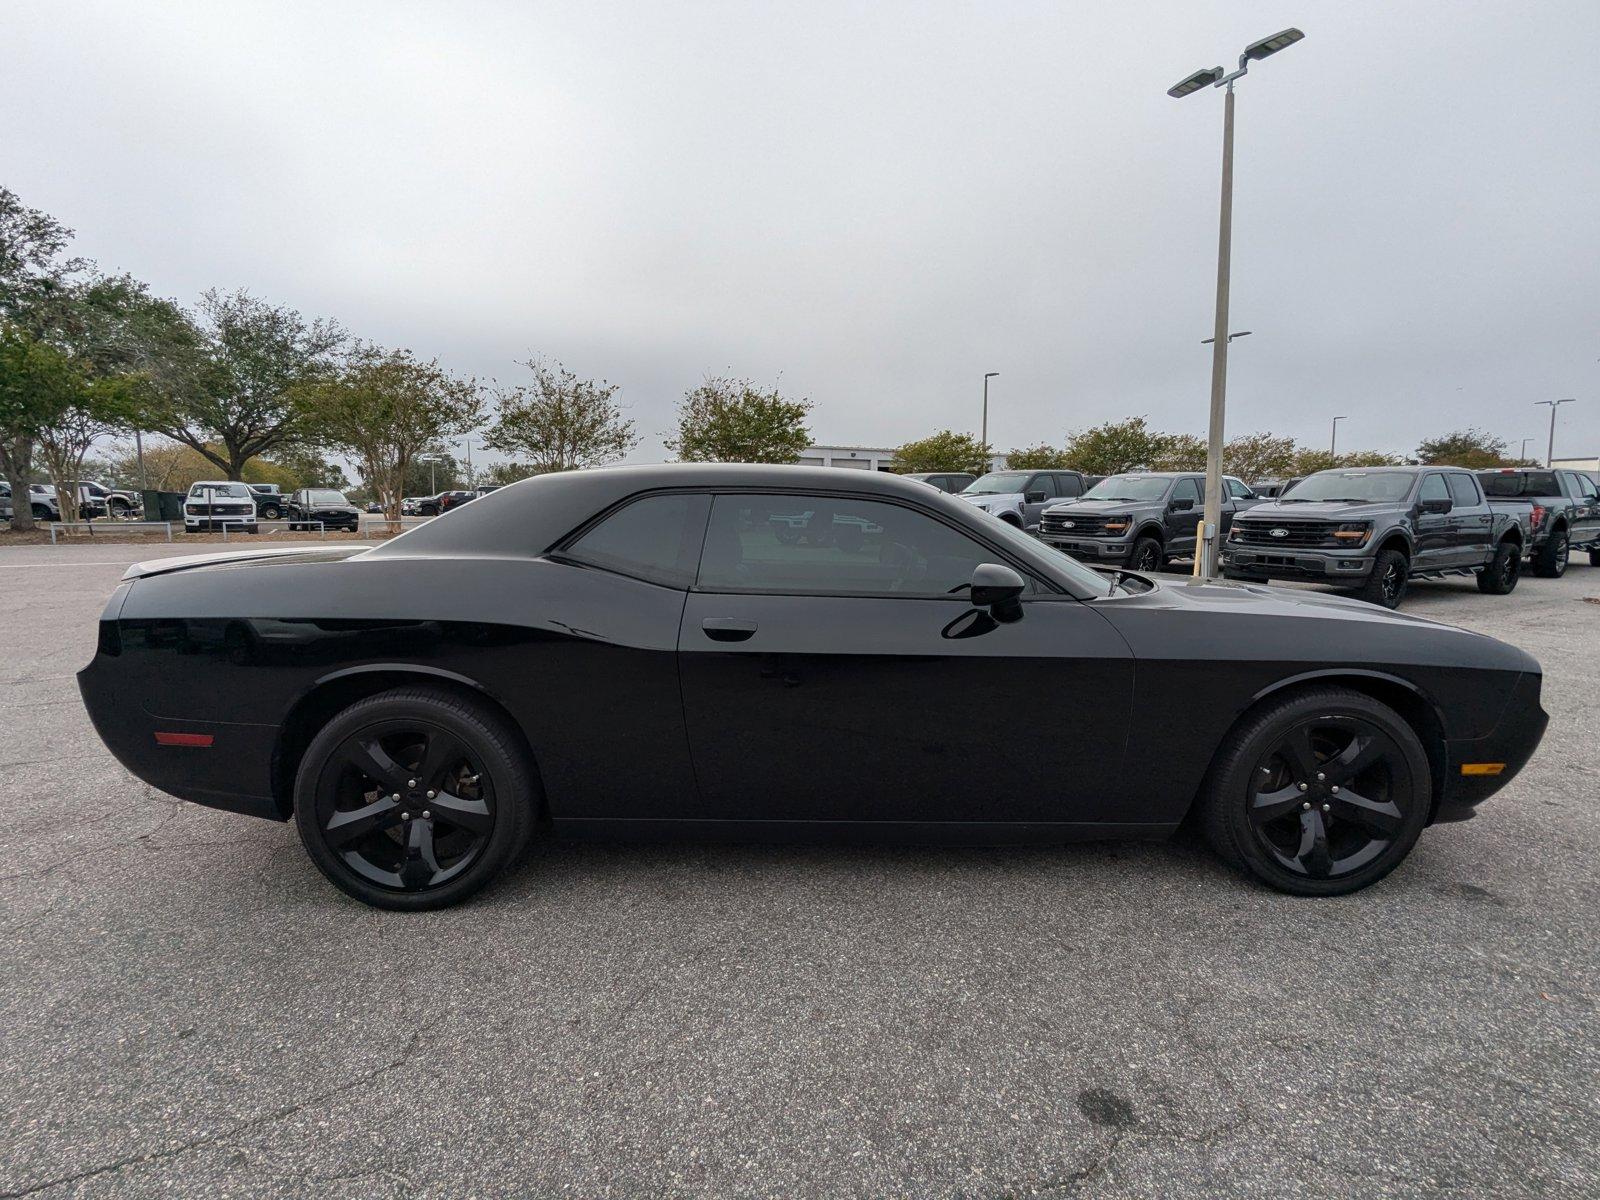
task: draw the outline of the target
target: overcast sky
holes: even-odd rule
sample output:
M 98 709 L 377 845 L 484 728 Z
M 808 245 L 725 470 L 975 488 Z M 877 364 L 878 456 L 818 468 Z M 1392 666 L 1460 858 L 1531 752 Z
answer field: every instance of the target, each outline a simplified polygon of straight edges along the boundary
M 1341 445 L 1406 451 L 1427 435 L 1471 424 L 1543 452 L 1548 413 L 1533 401 L 1563 396 L 1556 455 L 1600 454 L 1600 4 L 1475 2 L 939 4 L 413 3 L 53 3 L 6 8 L 0 182 L 78 231 L 77 250 L 188 303 L 207 287 L 243 287 L 475 376 L 518 380 L 515 360 L 539 353 L 616 384 L 646 439 L 634 459 L 659 459 L 678 397 L 708 372 L 741 374 L 814 400 L 813 433 L 822 442 L 890 446 L 945 426 L 977 431 L 982 373 L 993 370 L 990 431 L 998 448 L 1064 439 L 1068 430 L 1140 413 L 1167 429 L 1205 431 L 1223 102 L 1216 90 L 1173 101 L 1164 89 L 1196 68 L 1233 63 L 1246 42 L 1296 24 L 1307 38 L 1241 80 L 1238 93 L 1233 328 L 1254 330 L 1231 354 L 1229 433 L 1266 429 L 1323 445 L 1338 414 Z

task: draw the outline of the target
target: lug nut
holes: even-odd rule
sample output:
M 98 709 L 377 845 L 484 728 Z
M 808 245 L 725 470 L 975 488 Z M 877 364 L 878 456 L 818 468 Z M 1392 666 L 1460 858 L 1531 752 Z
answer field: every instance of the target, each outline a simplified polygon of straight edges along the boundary
M 436 791 L 431 790 L 426 793 L 428 799 L 435 798 L 437 794 Z
M 1324 773 L 1318 773 L 1316 777 L 1318 781 L 1325 781 L 1326 777 Z
M 1321 808 L 1324 813 L 1330 812 L 1331 806 L 1327 804 L 1323 804 Z
M 401 816 L 401 820 L 410 820 L 410 813 L 402 811 Z
M 1302 782 L 1297 785 L 1299 790 L 1303 792 L 1308 789 L 1308 784 Z
M 1303 803 L 1303 810 L 1309 811 L 1311 809 L 1311 805 L 1309 801 Z
M 1340 791 L 1339 785 L 1332 785 L 1330 788 L 1330 792 L 1336 794 Z
M 423 810 L 422 817 L 425 819 L 431 819 L 431 811 L 427 810 Z
M 409 779 L 407 786 L 413 788 L 417 786 L 417 779 Z

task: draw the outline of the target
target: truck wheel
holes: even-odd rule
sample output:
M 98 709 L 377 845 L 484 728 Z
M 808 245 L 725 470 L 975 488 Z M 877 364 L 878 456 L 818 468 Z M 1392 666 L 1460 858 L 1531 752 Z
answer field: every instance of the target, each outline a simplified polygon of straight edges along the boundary
M 1589 551 L 1589 562 L 1591 566 L 1600 568 L 1600 548 L 1596 548 Z
M 1129 558 L 1129 566 L 1131 570 L 1141 572 L 1154 572 L 1160 570 L 1163 560 L 1161 543 L 1155 538 L 1146 536 L 1137 539 Z
M 1563 528 L 1555 531 L 1549 536 L 1533 557 L 1533 569 L 1536 576 L 1547 578 L 1559 578 L 1565 573 L 1570 557 L 1570 541 L 1568 531 Z
M 1407 591 L 1409 582 L 1409 559 L 1401 550 L 1390 548 L 1380 552 L 1367 580 L 1357 592 L 1359 598 L 1389 609 L 1398 609 Z
M 1506 595 L 1514 589 L 1520 575 L 1522 556 L 1520 545 L 1508 538 L 1501 542 L 1489 564 L 1477 573 L 1477 582 L 1480 592 L 1491 595 Z
M 269 505 L 262 508 L 260 512 L 261 519 L 272 520 L 276 520 L 280 518 L 282 512 L 275 506 Z

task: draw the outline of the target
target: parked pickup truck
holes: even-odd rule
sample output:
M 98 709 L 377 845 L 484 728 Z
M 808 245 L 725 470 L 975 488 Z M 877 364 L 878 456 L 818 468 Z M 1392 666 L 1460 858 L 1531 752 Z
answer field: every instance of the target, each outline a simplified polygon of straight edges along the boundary
M 1600 566 L 1600 488 L 1583 473 L 1564 469 L 1504 468 L 1478 471 L 1478 477 L 1492 507 L 1510 512 L 1532 532 L 1525 548 L 1535 575 L 1556 578 L 1565 573 L 1572 550 L 1588 550 L 1590 565 Z
M 1308 476 L 1288 495 L 1258 506 L 1234 522 L 1220 559 L 1224 574 L 1230 579 L 1260 581 L 1275 579 L 1318 581 L 1349 589 L 1365 600 L 1393 609 L 1399 606 L 1412 579 L 1475 575 L 1481 592 L 1500 596 L 1516 586 L 1529 533 L 1517 516 L 1489 505 L 1475 475 L 1464 469 L 1445 467 L 1331 469 Z
M 1039 536 L 1043 541 L 1087 563 L 1125 565 L 1136 571 L 1156 571 L 1173 558 L 1193 554 L 1204 505 L 1204 474 L 1139 472 L 1111 476 L 1095 484 L 1078 500 L 1047 507 L 1041 518 Z M 1225 475 L 1220 525 L 1226 534 L 1236 514 L 1259 503 L 1249 488 L 1239 479 Z
M 1073 470 L 1005 470 L 988 473 L 968 485 L 959 495 L 964 501 L 1030 533 L 1038 533 L 1041 515 L 1046 508 L 1064 499 L 1082 496 L 1096 480 Z

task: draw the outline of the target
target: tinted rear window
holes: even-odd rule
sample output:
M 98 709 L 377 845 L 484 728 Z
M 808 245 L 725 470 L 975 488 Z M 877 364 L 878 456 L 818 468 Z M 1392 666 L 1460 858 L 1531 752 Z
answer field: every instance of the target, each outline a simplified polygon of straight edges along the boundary
M 1560 494 L 1554 472 L 1513 473 L 1485 472 L 1478 476 L 1485 492 L 1491 497 L 1548 496 Z
M 705 495 L 674 494 L 643 497 L 612 513 L 570 545 L 564 553 L 567 558 L 663 585 L 686 589 L 694 582 L 709 502 Z

